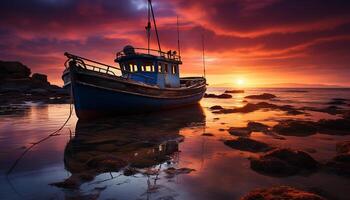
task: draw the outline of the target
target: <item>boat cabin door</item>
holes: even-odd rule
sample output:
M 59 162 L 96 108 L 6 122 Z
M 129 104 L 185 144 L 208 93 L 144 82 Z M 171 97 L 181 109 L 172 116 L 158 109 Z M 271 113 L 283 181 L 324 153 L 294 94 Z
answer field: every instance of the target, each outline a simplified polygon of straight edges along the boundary
M 158 62 L 158 67 L 159 71 L 158 78 L 158 86 L 162 88 L 166 87 L 169 88 L 173 88 L 180 87 L 180 83 L 178 66 L 179 65 L 175 64 L 164 62 Z

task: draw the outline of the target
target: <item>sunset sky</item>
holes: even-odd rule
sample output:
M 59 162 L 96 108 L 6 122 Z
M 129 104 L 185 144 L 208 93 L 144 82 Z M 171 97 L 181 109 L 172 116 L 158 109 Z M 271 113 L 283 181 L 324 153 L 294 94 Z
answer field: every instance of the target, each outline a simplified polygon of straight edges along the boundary
M 207 0 L 153 0 L 162 49 L 177 49 L 176 16 L 179 16 L 180 24 L 181 51 L 183 59 L 182 75 L 202 75 L 201 34 L 205 37 L 207 69 L 207 77 L 210 85 L 230 85 L 255 86 L 281 83 L 324 84 L 350 86 L 350 1 L 345 0 Z M 52 83 L 62 85 L 61 75 L 64 68 L 63 64 L 66 59 L 62 54 L 66 51 L 112 64 L 116 53 L 128 44 L 138 47 L 146 47 L 146 37 L 145 28 L 147 21 L 147 0 L 12 0 L 0 2 L 0 60 L 14 60 L 19 61 L 31 68 L 33 72 L 47 73 Z M 152 48 L 156 48 L 154 33 Z

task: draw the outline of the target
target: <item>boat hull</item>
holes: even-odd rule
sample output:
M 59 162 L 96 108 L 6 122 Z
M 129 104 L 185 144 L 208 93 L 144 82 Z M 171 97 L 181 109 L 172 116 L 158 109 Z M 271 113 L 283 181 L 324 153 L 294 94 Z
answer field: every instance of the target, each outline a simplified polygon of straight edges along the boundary
M 121 80 L 104 77 L 99 74 L 86 71 L 80 71 L 76 69 L 69 69 L 68 73 L 63 74 L 63 78 L 66 82 L 66 86 L 71 88 L 76 114 L 79 119 L 83 119 L 96 117 L 118 115 L 133 114 L 138 113 L 151 112 L 181 107 L 198 103 L 204 95 L 206 88 L 205 84 L 191 89 L 165 90 L 130 83 L 126 80 Z

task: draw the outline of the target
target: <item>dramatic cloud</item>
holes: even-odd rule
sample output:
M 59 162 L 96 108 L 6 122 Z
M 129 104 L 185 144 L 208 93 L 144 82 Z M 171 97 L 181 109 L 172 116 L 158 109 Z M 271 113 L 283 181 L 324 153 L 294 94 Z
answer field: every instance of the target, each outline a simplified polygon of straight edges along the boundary
M 207 68 L 209 83 L 214 84 L 233 83 L 235 78 L 242 77 L 252 84 L 260 84 L 286 82 L 336 84 L 350 86 L 349 74 L 350 50 L 350 1 L 343 0 L 316 0 L 300 1 L 278 0 L 177 0 L 167 1 L 153 0 L 163 50 L 177 49 L 176 16 L 180 19 L 181 50 L 184 63 L 182 72 L 186 75 L 202 75 L 201 34 L 205 39 Z M 147 17 L 147 0 L 106 0 L 102 1 L 88 0 L 14 0 L 0 2 L 0 60 L 18 60 L 31 67 L 34 72 L 48 73 L 50 81 L 62 85 L 60 78 L 64 60 L 63 53 L 67 51 L 113 64 L 115 53 L 128 44 L 136 46 L 146 46 L 145 28 Z M 155 38 L 152 34 L 152 46 L 156 48 Z

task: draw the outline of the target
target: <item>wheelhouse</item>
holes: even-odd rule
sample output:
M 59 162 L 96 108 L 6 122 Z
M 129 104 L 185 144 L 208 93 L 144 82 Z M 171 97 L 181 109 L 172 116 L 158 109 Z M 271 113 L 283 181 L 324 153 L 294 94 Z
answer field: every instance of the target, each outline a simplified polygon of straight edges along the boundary
M 115 61 L 119 63 L 122 74 L 123 77 L 147 84 L 156 85 L 161 88 L 176 88 L 180 87 L 180 82 L 179 65 L 182 64 L 180 56 L 177 56 L 175 51 L 168 51 L 167 53 L 155 50 L 136 48 L 129 46 L 125 46 L 122 52 L 118 52 Z M 134 51 L 138 49 L 138 52 Z

